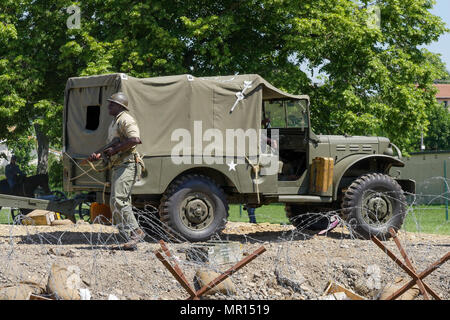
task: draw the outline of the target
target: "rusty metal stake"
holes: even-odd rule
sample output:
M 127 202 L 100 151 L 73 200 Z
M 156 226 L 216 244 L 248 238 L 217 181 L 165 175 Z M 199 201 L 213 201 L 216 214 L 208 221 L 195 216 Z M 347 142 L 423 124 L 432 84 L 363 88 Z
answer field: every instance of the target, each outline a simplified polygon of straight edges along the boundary
M 411 262 L 406 252 L 403 248 L 398 238 L 397 234 L 393 228 L 390 228 L 389 231 L 401 254 L 406 264 L 414 273 L 417 277 L 416 271 Z M 423 283 L 418 277 L 417 282 L 416 282 L 425 300 L 429 300 L 429 297 L 425 288 L 426 283 Z M 430 292 L 434 297 L 438 297 L 437 293 L 436 295 L 432 289 Z
M 429 267 L 417 276 L 419 277 L 417 278 L 423 279 L 433 272 L 433 271 L 439 267 L 444 263 L 450 259 L 450 252 L 446 254 L 440 259 L 434 263 Z M 411 280 L 410 282 L 406 284 L 395 293 L 388 297 L 387 300 L 391 300 L 395 299 L 401 295 L 409 289 L 415 284 L 415 280 Z M 438 299 L 440 299 L 439 296 Z
M 420 291 L 428 301 L 429 298 L 426 292 L 427 290 L 436 300 L 441 300 L 439 296 L 425 283 L 422 280 L 443 263 L 447 261 L 450 255 L 450 253 L 448 253 L 442 258 L 426 270 L 418 275 L 413 267 L 411 262 L 403 248 L 400 243 L 394 230 L 391 228 L 389 231 L 393 237 L 396 244 L 406 263 L 406 265 L 400 260 L 385 246 L 383 244 L 377 237 L 373 236 L 371 238 L 374 243 L 381 249 L 400 267 L 413 279 L 386 299 L 389 300 L 394 300 L 405 292 L 415 284 L 418 284 Z
M 176 262 L 176 261 L 173 262 L 174 266 L 171 265 L 169 261 L 166 260 L 164 256 L 163 257 L 160 250 L 158 250 L 154 252 L 157 257 L 169 271 L 180 284 L 188 293 L 193 300 L 199 300 L 197 296 L 194 289 L 190 286 L 186 278 Z M 163 240 L 161 239 L 160 244 L 164 253 L 165 253 L 167 257 L 171 258 L 172 257 L 168 249 Z
M 177 274 L 180 275 L 181 278 L 186 285 L 189 286 L 191 292 L 188 293 L 192 294 L 194 290 L 190 287 L 188 282 L 186 278 L 176 262 L 175 260 L 174 263 L 173 267 Z M 159 241 L 160 245 L 163 251 L 166 255 L 166 256 L 170 258 L 172 257 L 170 252 L 167 247 L 164 241 L 162 240 Z
M 204 286 L 196 292 L 196 295 L 199 296 L 203 295 L 204 293 L 213 288 L 219 284 L 223 281 L 253 260 L 267 250 L 262 246 L 254 252 L 248 256 L 220 275 L 213 280 L 211 282 Z
M 199 300 L 199 297 L 209 290 L 213 288 L 225 280 L 231 275 L 236 272 L 261 254 L 267 250 L 263 246 L 258 249 L 247 257 L 243 259 L 235 265 L 223 273 L 206 285 L 201 288 L 197 291 L 194 291 L 192 287 L 189 284 L 186 278 L 176 262 L 173 262 L 174 266 L 172 266 L 168 260 L 161 254 L 164 252 L 166 256 L 170 258 L 172 257 L 164 241 L 160 239 L 160 245 L 163 250 L 159 249 L 154 252 L 157 257 L 175 278 L 188 293 L 190 296 L 188 300 L 192 299 Z

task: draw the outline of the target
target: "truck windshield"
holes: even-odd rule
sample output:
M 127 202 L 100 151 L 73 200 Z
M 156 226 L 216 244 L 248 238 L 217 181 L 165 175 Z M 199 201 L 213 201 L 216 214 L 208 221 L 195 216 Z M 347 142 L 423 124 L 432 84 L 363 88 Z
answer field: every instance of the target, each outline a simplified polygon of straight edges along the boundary
M 269 101 L 264 101 L 263 114 L 263 124 L 267 124 L 266 128 L 299 128 L 303 129 L 308 128 L 309 120 L 308 122 L 307 101 L 305 100 L 271 100 Z

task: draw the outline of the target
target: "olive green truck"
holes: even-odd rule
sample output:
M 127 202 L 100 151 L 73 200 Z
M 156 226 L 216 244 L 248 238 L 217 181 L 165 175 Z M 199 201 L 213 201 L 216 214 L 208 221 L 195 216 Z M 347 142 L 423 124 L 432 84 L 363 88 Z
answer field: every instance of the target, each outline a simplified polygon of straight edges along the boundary
M 366 239 L 373 235 L 383 238 L 389 238 L 388 228 L 400 229 L 405 217 L 407 207 L 405 194 L 415 192 L 415 181 L 390 177 L 391 167 L 404 167 L 399 149 L 385 137 L 316 135 L 310 126 L 309 97 L 288 94 L 276 88 L 259 76 L 254 74 L 200 78 L 189 75 L 182 75 L 148 78 L 134 78 L 122 73 L 94 76 L 70 78 L 66 84 L 63 122 L 64 190 L 68 192 L 89 192 L 95 195 L 95 202 L 108 202 L 110 170 L 93 170 L 83 160 L 107 143 L 108 127 L 112 120 L 107 109 L 107 98 L 120 90 L 128 96 L 130 113 L 134 116 L 140 129 L 142 144 L 137 147 L 146 167 L 146 173 L 135 185 L 132 192 L 133 205 L 138 209 L 150 204 L 158 208 L 159 219 L 171 230 L 189 241 L 204 241 L 225 228 L 230 204 L 246 204 L 249 208 L 275 203 L 285 204 L 287 217 L 298 228 L 314 228 L 332 213 L 338 214 L 356 235 Z

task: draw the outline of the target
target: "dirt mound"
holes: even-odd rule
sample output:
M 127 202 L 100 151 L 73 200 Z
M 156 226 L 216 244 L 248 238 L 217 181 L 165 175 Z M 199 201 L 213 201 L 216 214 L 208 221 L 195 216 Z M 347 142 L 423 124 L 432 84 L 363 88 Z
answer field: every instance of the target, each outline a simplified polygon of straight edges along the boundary
M 266 249 L 264 253 L 231 277 L 236 292 L 232 295 L 215 294 L 204 299 L 320 299 L 330 281 L 341 285 L 367 299 L 375 299 L 385 286 L 398 282 L 398 278 L 410 279 L 382 250 L 371 241 L 354 239 L 345 228 L 337 228 L 323 237 L 311 232 L 299 232 L 290 225 L 260 224 L 229 222 L 217 239 L 241 242 L 243 255 L 251 253 L 263 245 Z M 175 279 L 155 256 L 154 251 L 160 248 L 157 237 L 152 235 L 139 245 L 139 251 L 127 252 L 110 250 L 111 246 L 119 241 L 115 227 L 96 224 L 77 224 L 56 226 L 16 226 L 0 225 L 0 287 L 4 287 L 33 279 L 46 283 L 53 263 L 65 266 L 77 266 L 80 270 L 80 278 L 87 284 L 93 299 L 107 299 L 111 294 L 120 299 L 185 299 L 188 295 Z M 399 237 L 417 270 L 422 271 L 449 251 L 450 236 L 405 233 L 401 230 Z M 205 268 L 221 273 L 232 265 L 220 265 L 200 264 L 186 259 L 186 249 L 193 245 L 185 242 L 166 242 L 169 248 L 191 284 L 198 269 Z M 450 263 L 443 265 L 426 278 L 425 282 L 444 299 L 450 299 Z M 399 257 L 401 257 L 393 241 L 384 241 L 386 245 Z M 424 299 L 421 295 L 415 299 Z

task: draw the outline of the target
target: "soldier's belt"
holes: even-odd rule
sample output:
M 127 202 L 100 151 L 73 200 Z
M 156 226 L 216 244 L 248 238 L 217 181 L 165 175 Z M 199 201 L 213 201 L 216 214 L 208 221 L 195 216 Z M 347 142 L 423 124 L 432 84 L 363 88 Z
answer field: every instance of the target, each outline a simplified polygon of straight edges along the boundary
M 142 159 L 139 154 L 136 150 L 129 150 L 119 154 L 117 158 L 112 160 L 111 162 L 111 166 L 113 167 L 119 165 L 123 163 L 132 162 L 134 162 L 142 166 L 142 171 L 143 173 L 146 169 L 145 170 L 145 165 Z
M 111 161 L 111 166 L 113 167 L 121 164 L 125 162 L 134 162 L 135 160 L 134 156 L 133 158 L 129 157 L 137 152 L 133 150 L 127 150 L 129 151 L 125 151 L 119 154 L 114 158 L 112 156 Z M 131 158 L 129 159 L 126 158 Z

